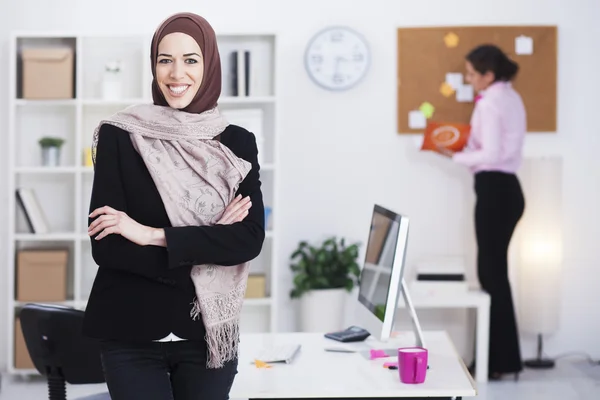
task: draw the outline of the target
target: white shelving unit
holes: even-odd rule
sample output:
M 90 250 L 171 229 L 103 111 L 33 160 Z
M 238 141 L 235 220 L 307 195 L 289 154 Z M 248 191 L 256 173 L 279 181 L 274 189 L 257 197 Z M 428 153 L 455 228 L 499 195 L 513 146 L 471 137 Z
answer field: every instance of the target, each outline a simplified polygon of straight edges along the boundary
M 141 35 L 120 35 L 90 34 L 83 32 L 16 32 L 10 36 L 9 99 L 9 172 L 8 183 L 10 192 L 7 214 L 9 228 L 6 265 L 8 269 L 8 323 L 2 328 L 7 330 L 8 341 L 9 373 L 22 375 L 37 374 L 35 370 L 15 368 L 14 318 L 25 303 L 16 299 L 16 255 L 18 250 L 30 248 L 67 248 L 69 252 L 67 272 L 67 301 L 58 303 L 84 310 L 97 268 L 91 256 L 90 240 L 87 234 L 87 216 L 94 170 L 84 165 L 84 150 L 91 145 L 93 130 L 101 118 L 108 116 L 128 105 L 151 101 L 151 76 L 149 62 L 151 32 Z M 236 33 L 218 35 L 224 86 L 219 106 L 233 124 L 246 115 L 259 115 L 262 119 L 255 124 L 257 132 L 239 123 L 262 138 L 260 145 L 261 178 L 265 205 L 274 211 L 268 220 L 267 233 L 262 253 L 252 262 L 251 273 L 264 273 L 267 278 L 267 298 L 246 299 L 242 319 L 242 331 L 270 331 L 276 329 L 277 281 L 276 249 L 279 230 L 275 227 L 277 199 L 277 122 L 276 69 L 277 39 L 274 33 L 244 34 Z M 52 46 L 57 44 L 71 47 L 74 52 L 74 99 L 34 100 L 21 98 L 20 50 L 29 46 Z M 247 96 L 231 96 L 228 74 L 231 69 L 228 55 L 235 50 L 249 50 L 251 54 L 252 82 L 251 93 Z M 51 233 L 35 234 L 29 231 L 22 211 L 16 199 L 15 190 L 22 187 L 33 189 L 48 220 Z M 122 61 L 124 82 L 122 99 L 106 100 L 101 97 L 100 84 L 105 63 L 118 59 Z M 66 140 L 61 153 L 61 162 L 59 167 L 42 167 L 40 148 L 37 142 L 42 136 L 59 136 Z

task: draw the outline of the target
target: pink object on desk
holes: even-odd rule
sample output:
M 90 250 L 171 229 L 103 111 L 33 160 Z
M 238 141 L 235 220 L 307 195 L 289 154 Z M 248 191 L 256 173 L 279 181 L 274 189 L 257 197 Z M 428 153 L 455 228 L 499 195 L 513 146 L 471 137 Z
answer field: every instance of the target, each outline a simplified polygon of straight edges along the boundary
M 373 359 L 391 357 L 383 350 L 370 349 L 370 359 Z
M 410 347 L 406 348 L 398 348 L 398 369 L 401 382 L 411 384 L 423 383 L 426 377 L 428 362 L 428 353 L 427 349 L 420 347 Z

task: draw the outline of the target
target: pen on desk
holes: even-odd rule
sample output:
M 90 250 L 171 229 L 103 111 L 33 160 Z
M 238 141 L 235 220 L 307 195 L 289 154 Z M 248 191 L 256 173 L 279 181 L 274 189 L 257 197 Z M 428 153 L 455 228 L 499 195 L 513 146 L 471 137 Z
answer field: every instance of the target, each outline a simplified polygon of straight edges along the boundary
M 350 353 L 355 353 L 356 351 L 350 349 L 340 348 L 325 348 L 325 351 L 330 352 Z

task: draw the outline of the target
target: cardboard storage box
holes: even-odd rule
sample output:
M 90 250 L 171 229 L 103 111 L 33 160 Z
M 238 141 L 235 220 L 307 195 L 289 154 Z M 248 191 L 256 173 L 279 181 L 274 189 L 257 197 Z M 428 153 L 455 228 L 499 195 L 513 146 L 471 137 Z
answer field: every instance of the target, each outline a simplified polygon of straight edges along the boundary
M 58 48 L 27 48 L 22 50 L 22 54 L 23 74 L 22 73 L 23 98 L 28 99 L 60 99 L 73 98 L 74 64 L 74 58 L 73 49 L 60 47 Z
M 64 249 L 59 249 L 55 250 L 19 250 L 17 260 L 17 280 L 16 301 L 65 301 L 67 296 L 66 284 L 67 278 L 67 269 L 68 251 Z
M 34 369 L 35 367 L 32 361 L 27 348 L 22 331 L 20 321 L 17 317 L 15 323 L 14 342 L 15 340 L 14 352 L 14 364 L 15 368 L 20 369 Z
M 255 274 L 251 274 L 248 278 L 247 288 L 245 298 L 264 298 L 266 295 L 266 277 L 263 275 Z

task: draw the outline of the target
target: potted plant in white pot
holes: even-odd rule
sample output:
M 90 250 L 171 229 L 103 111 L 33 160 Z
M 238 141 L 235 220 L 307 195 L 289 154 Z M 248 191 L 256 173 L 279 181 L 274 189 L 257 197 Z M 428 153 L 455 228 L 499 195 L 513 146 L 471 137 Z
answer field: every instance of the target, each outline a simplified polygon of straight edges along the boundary
M 360 270 L 357 260 L 359 253 L 359 244 L 352 244 L 346 247 L 345 240 L 333 237 L 325 240 L 318 246 L 313 246 L 305 241 L 300 242 L 297 248 L 291 256 L 291 269 L 295 275 L 293 281 L 294 288 L 290 291 L 290 298 L 300 300 L 300 314 L 301 330 L 311 332 L 326 332 L 342 329 L 344 318 L 345 302 L 347 295 L 358 283 L 360 275 Z
M 56 137 L 42 137 L 38 142 L 41 147 L 42 151 L 42 166 L 50 166 L 52 167 L 59 166 L 60 162 L 60 156 L 61 148 L 64 143 L 64 139 Z

